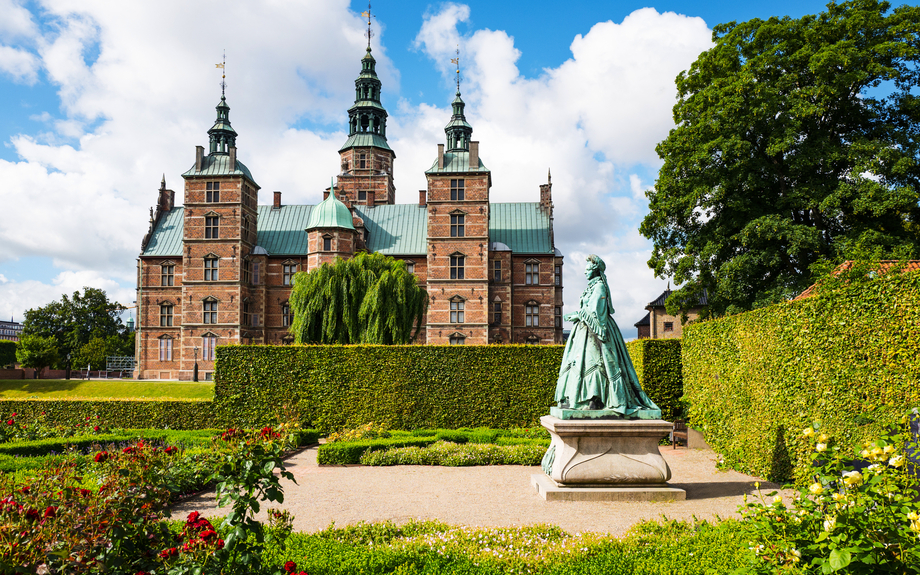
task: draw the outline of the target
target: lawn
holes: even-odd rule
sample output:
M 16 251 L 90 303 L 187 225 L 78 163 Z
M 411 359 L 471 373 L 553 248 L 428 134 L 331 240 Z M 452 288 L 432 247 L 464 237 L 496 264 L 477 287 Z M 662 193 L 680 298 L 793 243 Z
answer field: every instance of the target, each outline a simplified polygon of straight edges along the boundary
M 126 398 L 164 398 L 187 399 L 213 399 L 214 383 L 125 381 L 121 380 L 93 380 L 87 381 L 70 379 L 72 380 L 0 380 L 0 399 L 21 399 L 28 398 L 49 399 Z

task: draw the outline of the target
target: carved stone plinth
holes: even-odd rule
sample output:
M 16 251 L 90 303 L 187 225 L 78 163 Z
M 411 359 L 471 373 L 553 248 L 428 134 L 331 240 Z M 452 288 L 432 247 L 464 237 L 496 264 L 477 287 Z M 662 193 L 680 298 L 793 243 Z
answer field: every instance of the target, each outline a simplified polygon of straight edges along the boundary
M 671 423 L 661 420 L 625 419 L 560 419 L 551 415 L 541 417 L 541 423 L 550 433 L 552 438 L 549 450 L 543 462 L 544 471 L 558 487 L 667 487 L 666 483 L 671 477 L 670 469 L 658 450 L 658 442 L 671 431 Z

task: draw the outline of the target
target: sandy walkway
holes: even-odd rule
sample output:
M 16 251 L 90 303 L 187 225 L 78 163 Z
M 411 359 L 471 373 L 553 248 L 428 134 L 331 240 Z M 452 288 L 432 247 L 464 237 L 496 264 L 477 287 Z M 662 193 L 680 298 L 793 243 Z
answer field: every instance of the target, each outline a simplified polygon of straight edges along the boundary
M 557 525 L 569 532 L 592 531 L 621 534 L 633 524 L 646 519 L 656 519 L 663 515 L 673 519 L 725 517 L 735 515 L 745 493 L 754 493 L 755 478 L 731 471 L 722 472 L 715 469 L 715 455 L 712 451 L 662 448 L 662 452 L 672 471 L 671 485 L 687 490 L 687 501 L 664 503 L 632 502 L 545 502 L 530 485 L 530 474 L 541 472 L 539 467 L 501 466 L 457 467 L 396 466 L 392 467 L 317 466 L 315 446 L 297 454 L 286 461 L 298 484 L 283 481 L 286 498 L 283 507 L 295 515 L 294 530 L 310 532 L 323 529 L 334 521 L 337 526 L 356 523 L 389 520 L 396 522 L 435 519 L 452 524 L 479 526 L 508 526 L 547 523 Z M 177 518 L 195 509 L 209 516 L 223 514 L 223 510 L 216 509 L 213 491 L 184 502 L 172 511 Z M 761 481 L 763 493 L 776 489 L 777 485 Z

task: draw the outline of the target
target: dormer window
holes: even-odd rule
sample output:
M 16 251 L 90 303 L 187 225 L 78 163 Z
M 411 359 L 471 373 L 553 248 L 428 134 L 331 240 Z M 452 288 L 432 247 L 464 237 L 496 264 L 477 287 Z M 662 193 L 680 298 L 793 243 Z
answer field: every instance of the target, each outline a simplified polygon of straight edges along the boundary
M 449 345 L 465 345 L 465 341 L 466 337 L 461 334 L 452 334 L 449 338 Z
M 205 197 L 207 203 L 215 203 L 220 202 L 220 182 L 207 182 L 206 185 L 206 199 Z

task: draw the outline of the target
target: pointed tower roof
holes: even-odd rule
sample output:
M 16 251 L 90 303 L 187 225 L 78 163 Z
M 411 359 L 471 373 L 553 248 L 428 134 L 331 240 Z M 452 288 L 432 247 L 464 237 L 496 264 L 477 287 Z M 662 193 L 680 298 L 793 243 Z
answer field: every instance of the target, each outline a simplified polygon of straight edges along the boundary
M 381 84 L 375 70 L 376 61 L 373 56 L 371 48 L 369 45 L 364 56 L 361 61 L 362 67 L 359 75 L 355 81 L 356 91 L 356 97 L 354 105 L 348 110 L 349 118 L 349 138 L 339 151 L 355 147 L 366 147 L 371 146 L 389 150 L 386 138 L 386 120 L 388 115 L 380 100 Z
M 309 231 L 318 228 L 341 228 L 354 230 L 353 220 L 351 212 L 345 204 L 336 198 L 334 185 L 332 186 L 329 195 L 319 204 L 312 209 L 305 231 Z
M 230 124 L 229 115 L 230 108 L 226 101 L 225 95 L 222 94 L 221 100 L 216 107 L 217 113 L 217 117 L 214 124 L 208 131 L 210 139 L 210 147 L 209 154 L 228 154 L 230 147 L 235 147 L 235 141 L 237 134 Z

